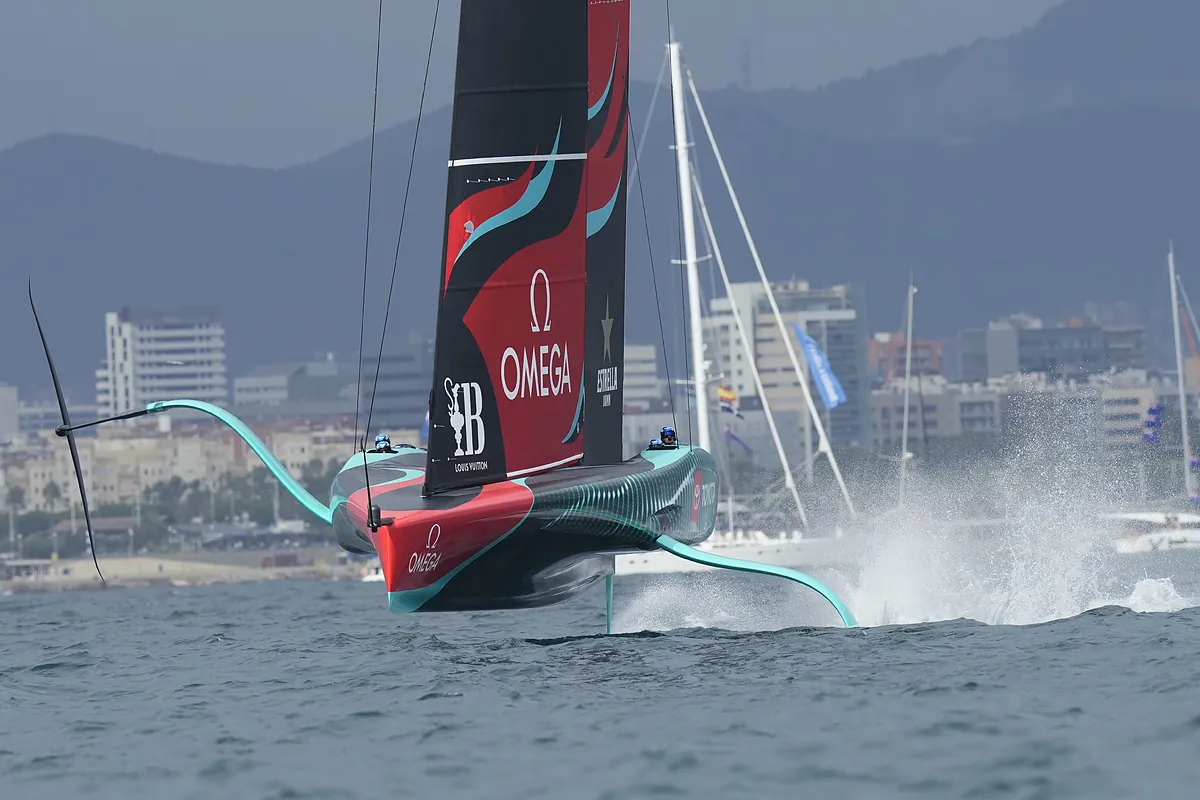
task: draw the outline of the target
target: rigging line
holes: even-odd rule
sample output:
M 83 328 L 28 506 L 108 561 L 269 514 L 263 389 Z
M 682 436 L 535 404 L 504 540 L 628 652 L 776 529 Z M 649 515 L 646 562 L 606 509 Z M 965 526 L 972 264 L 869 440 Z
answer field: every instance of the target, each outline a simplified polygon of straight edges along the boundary
M 685 319 L 688 319 L 686 297 L 686 272 L 687 268 L 683 242 L 682 199 L 681 192 L 685 190 L 681 183 L 679 169 L 678 159 L 672 159 L 675 175 L 675 184 L 678 188 L 676 205 L 677 219 L 677 244 L 681 259 L 680 269 L 681 309 Z M 689 441 L 695 442 L 692 402 L 699 397 L 695 393 L 701 390 L 692 371 L 689 349 L 685 341 L 684 351 L 685 373 L 685 394 L 688 398 L 687 408 Z M 671 23 L 670 0 L 665 0 L 666 20 L 669 43 L 674 43 L 673 27 Z M 678 142 L 678 134 L 673 113 L 672 122 L 673 141 Z M 691 378 L 692 396 L 686 394 L 687 385 L 686 378 Z M 700 336 L 700 331 L 693 331 L 692 336 Z M 672 75 L 672 91 L 674 91 L 674 75 Z M 691 191 L 689 186 L 686 190 Z
M 650 268 L 660 332 L 660 340 L 662 344 L 662 353 L 666 374 L 669 407 L 670 407 L 673 428 L 677 426 L 674 398 L 674 391 L 670 375 L 670 360 L 668 356 L 655 267 L 647 209 L 644 196 L 644 188 L 638 167 L 638 144 L 634 137 L 633 143 L 635 164 L 634 166 L 643 215 L 643 220 L 650 263 Z M 631 121 L 631 113 L 627 105 L 627 127 L 630 136 L 635 137 Z M 628 76 L 626 76 L 627 85 L 625 90 L 628 91 Z
M 367 420 L 368 431 L 373 417 L 373 410 L 378 384 L 387 327 L 394 290 L 395 281 L 408 201 L 410 193 L 412 177 L 424 106 L 440 8 L 440 0 L 436 0 L 421 93 L 419 102 L 409 166 L 407 174 L 393 264 L 382 326 L 376 367 Z
M 1190 348 L 1194 359 L 1200 360 L 1200 352 L 1197 348 L 1196 336 L 1200 334 L 1200 326 L 1197 325 L 1197 320 L 1182 281 L 1182 277 L 1177 274 L 1176 278 L 1181 296 L 1190 324 L 1185 326 Z
M 648 138 L 649 128 L 660 91 L 665 71 L 669 61 L 669 50 L 665 50 L 659 73 L 655 85 L 642 131 L 641 139 L 643 148 Z M 633 172 L 630 177 L 631 180 L 639 176 L 638 162 L 641 152 L 641 148 L 637 148 L 635 154 L 635 164 Z
M 354 443 L 356 447 L 360 446 L 358 430 L 362 390 L 362 362 L 365 333 L 365 323 L 371 214 L 373 194 L 373 166 L 375 149 L 380 62 L 383 0 L 379 0 L 377 22 L 377 42 L 375 58 L 375 71 L 369 163 L 368 192 L 361 306 L 360 315 L 360 336 L 358 356 L 358 368 L 356 382 L 356 406 Z
M 710 290 L 710 298 L 715 298 L 719 296 L 715 279 L 717 271 L 713 256 L 713 248 L 707 230 L 704 230 L 704 237 L 706 253 L 704 258 L 709 260 L 707 272 Z M 698 159 L 691 159 L 691 172 L 696 188 L 695 192 L 698 196 L 702 191 L 703 184 L 700 173 L 700 167 Z M 685 102 L 684 111 L 686 123 L 690 131 L 693 127 L 690 106 Z M 701 307 L 701 316 L 704 316 L 705 309 Z

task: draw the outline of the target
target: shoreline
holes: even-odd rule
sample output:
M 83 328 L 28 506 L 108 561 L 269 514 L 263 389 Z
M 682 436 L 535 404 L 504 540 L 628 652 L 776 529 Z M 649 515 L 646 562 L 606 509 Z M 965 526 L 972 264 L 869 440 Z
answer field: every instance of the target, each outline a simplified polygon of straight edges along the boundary
M 337 563 L 336 558 L 315 558 L 308 564 L 301 566 L 267 567 L 250 565 L 247 561 L 259 560 L 273 551 L 241 552 L 240 563 L 224 563 L 179 557 L 175 554 L 168 558 L 145 556 L 100 558 L 100 565 L 109 588 L 141 588 L 157 586 L 201 586 L 289 580 L 333 580 L 358 579 L 359 565 Z M 0 590 L 11 595 L 96 590 L 103 588 L 91 559 L 62 559 L 54 562 L 49 574 L 41 574 L 0 581 Z M 328 551 L 327 555 L 336 555 L 336 551 Z

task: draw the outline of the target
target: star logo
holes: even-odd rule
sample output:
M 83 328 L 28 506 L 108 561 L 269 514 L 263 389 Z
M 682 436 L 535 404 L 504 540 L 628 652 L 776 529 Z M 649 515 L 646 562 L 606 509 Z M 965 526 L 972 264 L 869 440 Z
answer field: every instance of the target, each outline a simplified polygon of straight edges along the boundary
M 606 295 L 606 312 L 605 317 L 601 320 L 604 336 L 604 358 L 606 362 L 610 360 L 610 348 L 611 332 L 614 320 L 611 316 L 609 309 L 609 299 Z

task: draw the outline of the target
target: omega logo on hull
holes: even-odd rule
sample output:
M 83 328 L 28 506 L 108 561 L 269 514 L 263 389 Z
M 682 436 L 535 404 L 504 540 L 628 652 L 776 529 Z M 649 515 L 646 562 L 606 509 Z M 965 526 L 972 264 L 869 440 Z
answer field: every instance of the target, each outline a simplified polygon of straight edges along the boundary
M 440 553 L 435 549 L 440 539 L 441 531 L 440 524 L 435 523 L 431 528 L 427 536 L 426 550 L 421 553 L 414 552 L 409 559 L 408 573 L 423 573 L 435 570 L 440 562 Z

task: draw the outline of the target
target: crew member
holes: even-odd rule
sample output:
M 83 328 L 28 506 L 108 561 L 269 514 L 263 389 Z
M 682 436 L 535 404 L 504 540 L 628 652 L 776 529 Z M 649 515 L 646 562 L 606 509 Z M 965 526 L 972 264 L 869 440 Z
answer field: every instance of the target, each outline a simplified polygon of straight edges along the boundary
M 378 434 L 375 440 L 375 446 L 373 450 L 369 451 L 371 453 L 397 453 L 398 451 L 392 448 L 389 437 L 385 434 Z
M 659 438 L 651 441 L 649 449 L 654 450 L 676 449 L 678 446 L 677 436 L 672 426 L 665 426 L 661 429 Z

